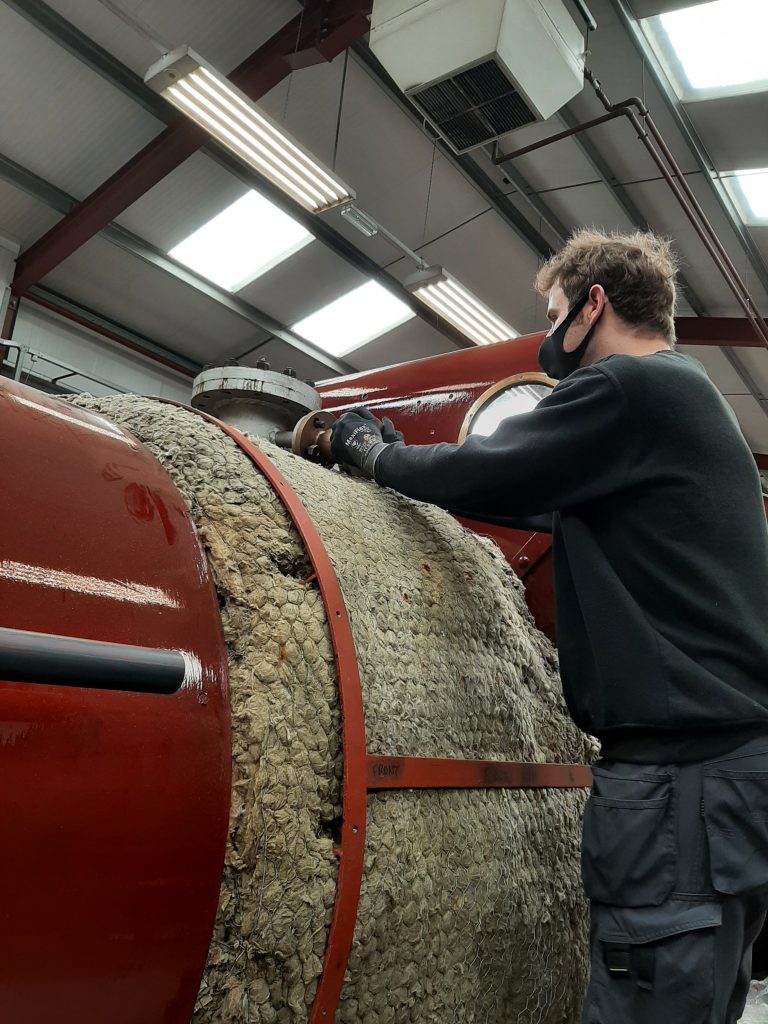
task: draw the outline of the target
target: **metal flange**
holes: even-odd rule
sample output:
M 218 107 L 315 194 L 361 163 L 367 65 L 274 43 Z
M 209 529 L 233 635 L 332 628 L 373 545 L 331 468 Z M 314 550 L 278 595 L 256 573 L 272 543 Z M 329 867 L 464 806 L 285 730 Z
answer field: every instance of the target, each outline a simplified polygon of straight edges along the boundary
M 266 369 L 233 366 L 205 370 L 194 379 L 191 406 L 235 426 L 249 435 L 269 438 L 277 431 L 292 430 L 298 419 L 320 406 L 320 396 L 311 386 L 292 376 Z

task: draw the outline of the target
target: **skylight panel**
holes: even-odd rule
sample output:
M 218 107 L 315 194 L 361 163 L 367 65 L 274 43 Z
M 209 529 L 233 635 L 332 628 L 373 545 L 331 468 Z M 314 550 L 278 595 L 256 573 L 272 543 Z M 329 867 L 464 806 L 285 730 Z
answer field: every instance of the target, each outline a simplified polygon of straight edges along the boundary
M 768 225 L 768 168 L 736 171 L 723 174 L 720 179 L 725 185 L 739 208 L 742 218 L 747 225 Z
M 414 312 L 403 302 L 375 281 L 369 281 L 334 301 L 293 325 L 293 330 L 331 355 L 342 356 L 405 322 L 415 316 Z
M 314 236 L 301 225 L 256 191 L 250 191 L 194 232 L 170 251 L 169 255 L 215 283 L 234 293 L 311 242 Z
M 758 91 L 768 88 L 768 3 L 764 0 L 714 0 L 667 13 L 648 20 L 649 35 L 681 97 L 688 100 Z
M 736 172 L 736 176 L 755 217 L 760 220 L 768 220 L 768 169 L 761 170 Z

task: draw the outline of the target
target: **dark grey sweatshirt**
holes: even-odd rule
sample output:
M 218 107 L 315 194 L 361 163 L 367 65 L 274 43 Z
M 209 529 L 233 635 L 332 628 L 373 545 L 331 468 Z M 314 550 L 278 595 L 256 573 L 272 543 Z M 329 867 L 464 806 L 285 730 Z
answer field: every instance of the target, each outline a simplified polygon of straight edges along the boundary
M 682 761 L 713 756 L 760 732 L 768 739 L 768 532 L 757 467 L 731 410 L 698 362 L 672 350 L 641 357 L 611 356 L 570 375 L 531 412 L 508 419 L 488 438 L 469 437 L 463 445 L 387 445 L 376 463 L 377 481 L 420 501 L 436 504 L 464 517 L 520 525 L 520 519 L 551 513 L 556 600 L 556 627 L 565 697 L 573 718 L 582 729 L 601 738 L 605 757 L 643 762 Z

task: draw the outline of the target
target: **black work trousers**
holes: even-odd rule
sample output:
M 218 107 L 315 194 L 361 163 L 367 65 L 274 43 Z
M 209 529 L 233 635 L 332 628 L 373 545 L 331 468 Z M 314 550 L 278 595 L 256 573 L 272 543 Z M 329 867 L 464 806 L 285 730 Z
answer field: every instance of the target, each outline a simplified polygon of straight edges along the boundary
M 680 765 L 642 765 L 602 760 L 594 768 L 594 786 L 585 811 L 582 853 L 584 886 L 591 905 L 591 975 L 581 1024 L 736 1024 L 742 1015 L 750 983 L 752 946 L 764 924 L 768 907 L 768 739 L 748 744 L 712 762 Z

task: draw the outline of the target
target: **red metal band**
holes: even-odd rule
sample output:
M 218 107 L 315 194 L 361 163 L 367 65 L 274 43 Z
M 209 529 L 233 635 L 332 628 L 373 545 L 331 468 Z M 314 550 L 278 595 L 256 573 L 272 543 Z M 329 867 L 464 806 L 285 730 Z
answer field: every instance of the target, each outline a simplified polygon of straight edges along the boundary
M 531 763 L 485 760 L 436 759 L 409 757 L 388 757 L 367 755 L 367 785 L 369 790 L 403 789 L 462 788 L 585 788 L 591 787 L 591 769 L 586 765 L 572 764 Z
M 367 806 L 365 730 L 361 686 L 356 652 L 348 615 L 339 582 L 321 538 L 300 498 L 266 455 L 235 428 L 205 413 L 166 399 L 158 400 L 196 413 L 228 435 L 268 480 L 291 518 L 302 540 L 311 563 L 324 604 L 336 667 L 341 717 L 343 764 L 341 841 L 337 854 L 339 860 L 334 908 L 328 935 L 323 967 L 308 1024 L 331 1024 L 337 1009 L 354 934 L 362 880 Z

